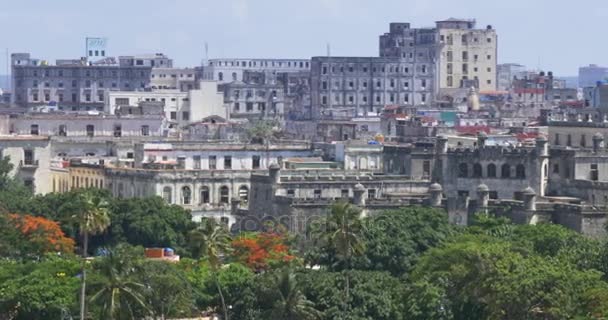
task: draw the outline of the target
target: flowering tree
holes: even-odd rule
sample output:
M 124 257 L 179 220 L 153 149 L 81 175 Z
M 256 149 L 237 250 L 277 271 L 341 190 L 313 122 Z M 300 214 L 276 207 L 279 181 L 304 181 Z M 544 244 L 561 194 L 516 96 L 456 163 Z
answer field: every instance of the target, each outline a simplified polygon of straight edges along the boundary
M 30 215 L 10 214 L 8 218 L 9 227 L 16 229 L 20 235 L 26 242 L 23 248 L 18 249 L 29 253 L 42 254 L 50 252 L 55 252 L 72 253 L 74 249 L 74 240 L 65 236 L 58 223 L 43 217 L 39 217 Z
M 288 236 L 286 232 L 274 230 L 269 230 L 264 232 L 244 234 L 232 241 L 233 252 L 233 256 L 237 261 L 246 265 L 254 271 L 260 271 L 291 262 L 295 257 L 290 252 L 288 244 Z

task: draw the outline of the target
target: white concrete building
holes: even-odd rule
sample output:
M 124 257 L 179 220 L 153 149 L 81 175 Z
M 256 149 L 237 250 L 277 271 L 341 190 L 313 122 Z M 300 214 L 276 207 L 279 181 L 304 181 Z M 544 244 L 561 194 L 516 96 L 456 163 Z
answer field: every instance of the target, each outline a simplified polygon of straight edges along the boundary
M 168 122 L 182 126 L 199 121 L 210 116 L 219 116 L 223 118 L 228 118 L 229 116 L 226 106 L 224 104 L 224 97 L 222 92 L 218 91 L 218 83 L 215 81 L 200 81 L 197 88 L 189 90 L 186 93 L 176 89 L 164 89 L 148 91 L 114 91 L 108 92 L 108 96 L 105 108 L 106 113 L 114 114 L 118 106 L 136 106 L 141 102 L 162 102 L 164 105 L 164 115 Z
M 20 180 L 36 194 L 45 194 L 52 191 L 51 178 L 51 141 L 49 137 L 45 136 L 37 136 L 25 135 L 21 136 L 7 135 L 0 135 L 0 157 L 9 157 L 13 168 L 10 174 Z

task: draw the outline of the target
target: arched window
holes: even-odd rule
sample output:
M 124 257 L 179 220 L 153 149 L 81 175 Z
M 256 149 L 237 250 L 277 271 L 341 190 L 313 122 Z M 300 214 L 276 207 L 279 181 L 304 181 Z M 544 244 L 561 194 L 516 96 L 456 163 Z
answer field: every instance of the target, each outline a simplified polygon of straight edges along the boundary
M 501 168 L 501 177 L 504 178 L 510 178 L 511 174 L 511 172 L 510 174 L 511 169 L 509 165 L 510 164 L 503 164 Z
M 219 81 L 223 81 L 223 74 L 224 73 L 220 72 L 218 74 L 218 79 Z
M 190 187 L 186 186 L 185 186 L 181 188 L 182 196 L 182 204 L 187 205 L 189 205 L 191 202 L 191 191 Z
M 496 165 L 492 163 L 487 165 L 487 177 L 490 178 L 496 178 Z
M 477 163 L 476 162 L 473 166 L 473 177 L 476 178 L 481 178 L 482 176 L 482 168 L 481 164 Z
M 238 73 L 234 72 L 232 74 L 232 80 L 235 81 L 237 80 L 237 74 Z
M 458 167 L 458 177 L 464 178 L 468 177 L 468 165 L 465 163 L 460 163 Z
M 248 200 L 248 187 L 244 185 L 242 185 L 239 189 L 239 197 L 241 201 L 247 202 Z
M 525 166 L 522 164 L 518 164 L 516 167 L 516 178 L 521 179 L 525 179 L 526 176 L 525 171 Z
M 203 186 L 202 188 L 201 186 L 200 196 L 200 200 L 201 204 L 208 203 L 210 202 L 210 192 L 208 187 L 207 186 Z
M 163 188 L 163 198 L 167 203 L 171 204 L 172 202 L 172 188 L 168 186 L 167 186 Z
M 229 188 L 226 186 L 222 186 L 220 189 L 220 203 L 224 203 L 228 204 L 230 199 L 229 198 Z

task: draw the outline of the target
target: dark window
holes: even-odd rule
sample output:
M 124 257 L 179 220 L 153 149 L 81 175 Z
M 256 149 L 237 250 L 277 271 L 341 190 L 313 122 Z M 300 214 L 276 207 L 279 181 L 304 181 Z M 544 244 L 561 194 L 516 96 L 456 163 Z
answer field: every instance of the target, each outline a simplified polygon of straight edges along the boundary
M 321 198 L 321 194 L 322 194 L 320 189 L 315 189 L 314 192 L 314 198 Z
M 224 156 L 224 169 L 232 169 L 232 157 L 230 156 Z
M 148 125 L 145 125 L 141 126 L 141 132 L 143 136 L 149 136 L 150 132 L 150 129 Z
M 490 178 L 495 178 L 496 176 L 496 165 L 492 163 L 487 165 L 487 177 Z
M 171 113 L 170 111 L 170 119 L 172 120 L 176 120 L 177 118 L 177 112 L 172 111 Z
M 520 179 L 524 179 L 526 177 L 525 170 L 525 166 L 522 164 L 520 164 L 516 166 L 516 178 Z
M 39 126 L 36 124 L 32 124 L 30 130 L 30 134 L 33 135 L 39 135 Z
M 65 125 L 59 125 L 58 135 L 61 136 L 67 136 L 67 126 Z
M 501 168 L 501 177 L 504 178 L 510 178 L 511 174 L 510 172 L 511 168 L 509 164 L 503 164 Z
M 591 164 L 590 167 L 590 179 L 593 181 L 598 181 L 599 179 L 599 175 L 598 164 Z
M 94 132 L 95 130 L 94 125 L 87 125 L 86 128 L 86 133 L 88 137 L 92 137 L 94 136 Z
M 458 167 L 458 177 L 464 178 L 468 177 L 468 165 L 465 163 L 460 163 Z
M 34 152 L 35 151 L 26 149 L 25 151 L 24 149 L 24 165 L 34 165 Z
M 559 164 L 554 164 L 553 167 L 553 173 L 558 174 L 559 174 Z
M 477 163 L 476 162 L 473 166 L 473 177 L 476 178 L 481 178 L 482 176 L 482 168 L 481 164 Z
M 201 189 L 200 194 L 200 201 L 202 204 L 211 202 L 210 201 L 210 195 L 209 188 L 205 186 L 204 185 Z
M 375 199 L 376 197 L 376 190 L 374 189 L 368 189 L 368 199 Z
M 261 156 L 256 155 L 252 156 L 252 168 L 255 169 L 259 169 L 260 167 L 260 157 Z
M 229 202 L 229 190 L 227 186 L 222 186 L 220 189 L 220 203 L 223 203 L 228 204 Z
M 185 186 L 183 187 L 182 188 L 182 203 L 185 205 L 189 205 L 191 202 L 191 191 L 190 187 L 186 186 Z
M 189 121 L 189 112 L 185 111 L 183 112 L 182 113 L 182 120 L 185 121 Z
M 121 137 L 122 135 L 122 128 L 120 124 L 116 124 L 115 126 L 114 124 L 114 131 L 113 133 L 114 137 Z

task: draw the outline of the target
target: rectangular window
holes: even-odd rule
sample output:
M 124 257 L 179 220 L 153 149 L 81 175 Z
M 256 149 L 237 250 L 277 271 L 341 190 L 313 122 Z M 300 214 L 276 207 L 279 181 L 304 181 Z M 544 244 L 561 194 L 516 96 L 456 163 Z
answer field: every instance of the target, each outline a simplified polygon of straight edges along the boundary
M 24 149 L 24 165 L 34 165 L 34 151 L 30 149 L 26 149 L 25 151 Z
M 252 157 L 252 169 L 259 169 L 260 167 L 260 157 L 259 155 L 255 155 L 253 156 Z
M 224 156 L 224 169 L 232 169 L 232 157 L 230 156 Z
M 342 189 L 341 192 L 341 198 L 348 198 L 349 196 L 349 190 L 347 189 Z
M 177 118 L 177 112 L 172 111 L 171 113 L 170 111 L 170 119 L 172 120 L 176 120 Z
M 31 125 L 30 134 L 33 135 L 38 135 L 39 133 L 39 126 L 37 124 L 33 124 Z
M 182 114 L 182 119 L 183 121 L 187 121 L 191 120 L 189 118 L 189 112 L 185 111 L 183 111 Z
M 141 128 L 141 132 L 142 136 L 149 136 L 150 134 L 150 129 L 148 125 L 142 125 Z
M 200 155 L 196 155 L 194 156 L 193 157 L 193 168 L 196 169 L 201 169 L 201 157 Z
M 120 124 L 116 124 L 115 126 L 114 124 L 114 134 L 113 132 L 114 137 L 121 137 L 122 135 L 122 128 Z
M 317 199 L 321 198 L 321 196 L 322 194 L 320 189 L 315 189 L 314 192 L 314 198 Z
M 185 169 L 186 157 L 181 156 L 177 158 L 177 165 L 178 169 Z
M 375 199 L 376 197 L 376 190 L 374 189 L 368 189 L 368 199 Z
M 217 165 L 216 164 L 216 156 L 209 156 L 208 160 L 209 164 L 209 166 L 208 164 L 210 170 L 215 170 Z

